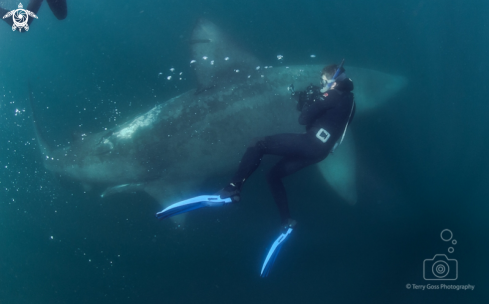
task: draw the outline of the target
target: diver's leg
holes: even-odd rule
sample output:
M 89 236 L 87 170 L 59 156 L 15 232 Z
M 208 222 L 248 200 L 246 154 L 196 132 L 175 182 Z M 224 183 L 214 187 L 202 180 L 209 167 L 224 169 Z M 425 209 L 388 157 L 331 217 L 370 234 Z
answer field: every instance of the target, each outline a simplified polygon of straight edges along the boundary
M 66 0 L 47 0 L 49 6 L 51 10 L 58 20 L 62 20 L 66 18 L 67 16 L 67 5 Z
M 238 168 L 229 184 L 219 192 L 222 198 L 229 197 L 233 198 L 233 201 L 238 201 L 241 187 L 245 181 L 256 170 L 260 164 L 264 154 L 269 154 L 285 156 L 297 153 L 296 147 L 301 145 L 300 141 L 301 134 L 278 134 L 276 135 L 268 136 L 254 140 L 248 147 L 241 160 Z
M 310 152 L 310 145 L 305 134 L 292 134 L 286 133 L 284 134 L 278 134 L 261 138 L 253 142 L 248 148 L 242 158 L 239 166 L 232 180 L 234 182 L 241 183 L 245 181 L 258 167 L 264 154 L 274 155 L 288 157 L 315 157 L 315 152 Z
M 318 159 L 298 158 L 284 158 L 275 165 L 270 171 L 268 175 L 268 182 L 275 202 L 278 208 L 281 219 L 281 225 L 287 225 L 290 221 L 290 212 L 289 210 L 287 196 L 285 188 L 281 179 L 319 161 Z
M 245 180 L 257 169 L 266 150 L 262 139 L 256 141 L 249 145 L 246 151 L 241 160 L 238 168 L 230 182 L 222 189 L 218 193 L 221 198 L 231 198 L 235 202 L 240 201 L 240 194 L 241 188 Z
M 261 162 L 262 157 L 266 154 L 291 157 L 317 158 L 317 151 L 311 145 L 310 140 L 306 134 L 302 134 L 284 133 L 260 138 L 250 144 L 242 158 L 239 166 L 230 183 L 223 189 L 219 193 L 222 198 L 234 196 L 233 201 L 239 200 L 239 194 L 241 187 L 245 181 L 258 167 Z

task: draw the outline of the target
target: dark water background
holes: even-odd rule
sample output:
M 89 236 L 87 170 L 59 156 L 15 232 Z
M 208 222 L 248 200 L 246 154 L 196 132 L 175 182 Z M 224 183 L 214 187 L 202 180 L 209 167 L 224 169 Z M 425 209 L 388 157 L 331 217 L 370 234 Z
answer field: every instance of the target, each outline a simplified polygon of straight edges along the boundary
M 58 22 L 44 2 L 28 34 L 13 33 L 6 24 L 0 23 L 0 303 L 407 303 L 483 303 L 488 301 L 489 204 L 488 122 L 489 26 L 487 1 L 311 1 L 186 1 L 88 1 L 68 1 L 68 19 Z M 186 42 L 198 17 L 207 17 L 230 33 L 266 64 L 277 65 L 276 55 L 284 54 L 284 64 L 325 63 L 347 58 L 347 65 L 370 68 L 407 77 L 410 84 L 391 101 L 371 114 L 356 118 L 351 127 L 357 140 L 359 201 L 355 207 L 344 206 L 334 192 L 323 187 L 317 172 L 311 167 L 287 179 L 292 212 L 300 224 L 286 245 L 268 279 L 258 278 L 265 251 L 277 234 L 278 217 L 268 190 L 248 192 L 241 205 L 189 215 L 186 230 L 176 230 L 171 222 L 157 222 L 153 215 L 160 207 L 145 195 L 99 199 L 99 193 L 85 191 L 76 185 L 60 181 L 43 168 L 29 117 L 28 82 L 33 87 L 44 132 L 51 143 L 66 144 L 73 134 L 99 131 L 116 125 L 173 96 L 196 86 L 188 64 L 191 59 Z M 427 284 L 422 275 L 423 261 L 437 254 L 446 254 L 459 262 L 458 280 L 448 283 L 476 285 L 474 291 L 436 290 L 407 290 L 406 284 Z M 440 231 L 449 228 L 457 241 L 454 254 L 447 254 L 448 245 L 439 238 Z M 157 73 L 168 73 L 171 66 L 187 75 L 183 81 L 168 81 Z M 265 185 L 263 174 L 257 173 L 249 182 L 248 189 L 259 189 Z M 17 1 L 0 2 L 7 9 L 17 8 Z

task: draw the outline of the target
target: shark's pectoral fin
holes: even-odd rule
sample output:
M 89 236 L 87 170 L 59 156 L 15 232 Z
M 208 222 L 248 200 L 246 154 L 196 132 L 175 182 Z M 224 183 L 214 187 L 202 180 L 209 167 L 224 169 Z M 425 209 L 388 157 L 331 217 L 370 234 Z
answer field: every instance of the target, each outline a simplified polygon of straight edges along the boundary
M 163 209 L 174 203 L 187 198 L 192 195 L 196 188 L 195 184 L 191 183 L 185 184 L 187 185 L 179 184 L 178 190 L 167 186 L 165 181 L 161 179 L 142 183 L 135 183 L 123 184 L 107 188 L 101 195 L 102 198 L 110 195 L 122 193 L 129 193 L 144 192 L 148 194 L 156 200 L 161 205 Z M 185 221 L 186 214 L 180 214 L 172 217 L 171 219 L 175 224 L 182 225 Z
M 356 204 L 357 199 L 356 180 L 356 163 L 355 146 L 351 132 L 351 130 L 349 130 L 342 143 L 335 151 L 335 152 L 317 165 L 321 173 L 325 179 L 338 194 L 342 198 L 349 204 L 352 205 Z

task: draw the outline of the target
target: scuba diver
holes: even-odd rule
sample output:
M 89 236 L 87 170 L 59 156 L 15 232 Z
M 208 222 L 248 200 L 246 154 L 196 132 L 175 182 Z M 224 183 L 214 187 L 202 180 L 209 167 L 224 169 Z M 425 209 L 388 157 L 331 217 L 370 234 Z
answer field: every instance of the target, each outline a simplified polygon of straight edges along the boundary
M 265 154 L 284 157 L 274 165 L 268 175 L 268 182 L 281 218 L 282 232 L 272 245 L 262 267 L 261 276 L 266 278 L 283 244 L 295 227 L 296 221 L 291 218 L 285 188 L 282 182 L 283 178 L 306 167 L 324 160 L 342 142 L 349 124 L 353 118 L 355 111 L 355 104 L 352 91 L 353 83 L 346 75 L 343 66 L 344 59 L 340 65 L 333 64 L 325 67 L 321 72 L 321 87 L 312 85 L 308 87 L 306 91 L 295 93 L 292 84 L 289 89 L 298 100 L 297 108 L 300 112 L 299 123 L 306 126 L 306 132 L 299 134 L 277 134 L 257 139 L 249 145 L 241 160 L 240 165 L 229 183 L 215 195 L 195 197 L 172 205 L 157 213 L 157 217 L 161 219 L 207 206 L 219 206 L 240 200 L 240 194 L 242 185 L 258 167 Z
M 51 10 L 55 16 L 59 20 L 64 20 L 67 16 L 67 5 L 66 0 L 46 0 Z M 25 9 L 34 13 L 36 15 L 38 11 L 43 1 L 44 0 L 31 0 L 28 5 Z M 13 25 L 13 17 L 8 17 L 3 19 L 5 22 L 11 26 Z M 0 16 L 3 17 L 10 11 L 0 7 Z M 28 18 L 27 25 L 30 25 L 35 18 Z

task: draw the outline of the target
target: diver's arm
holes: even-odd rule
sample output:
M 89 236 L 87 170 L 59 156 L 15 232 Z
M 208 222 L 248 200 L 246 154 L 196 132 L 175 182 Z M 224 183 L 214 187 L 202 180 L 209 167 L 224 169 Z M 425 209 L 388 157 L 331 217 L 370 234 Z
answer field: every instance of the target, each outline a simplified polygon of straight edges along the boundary
M 308 102 L 304 103 L 301 114 L 299 118 L 299 123 L 302 125 L 308 125 L 310 124 L 326 111 L 334 107 L 331 97 L 325 97 L 324 99 L 313 103 Z
M 314 102 L 317 97 L 320 93 L 320 88 L 317 86 L 311 84 L 307 87 L 305 91 L 295 92 L 296 97 L 298 102 L 297 107 L 297 111 L 302 111 L 304 104 Z

